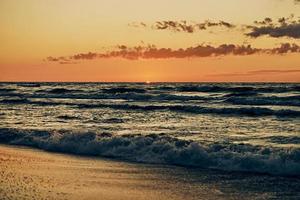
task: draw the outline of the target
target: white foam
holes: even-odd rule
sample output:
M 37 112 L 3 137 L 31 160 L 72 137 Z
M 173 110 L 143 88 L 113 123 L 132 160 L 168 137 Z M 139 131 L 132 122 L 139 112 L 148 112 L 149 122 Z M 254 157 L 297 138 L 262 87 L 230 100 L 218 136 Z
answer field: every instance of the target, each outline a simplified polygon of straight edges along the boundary
M 188 166 L 214 169 L 230 171 L 239 171 L 263 173 L 282 175 L 293 175 L 300 176 L 300 148 L 272 148 L 238 144 L 232 144 L 228 143 L 204 145 L 194 142 L 181 140 L 165 136 L 152 135 L 144 136 L 119 136 L 101 135 L 89 132 L 83 133 L 35 131 L 23 131 L 11 129 L 0 129 L 0 142 L 5 143 L 31 146 L 51 151 L 86 155 L 112 157 L 137 162 L 166 164 Z

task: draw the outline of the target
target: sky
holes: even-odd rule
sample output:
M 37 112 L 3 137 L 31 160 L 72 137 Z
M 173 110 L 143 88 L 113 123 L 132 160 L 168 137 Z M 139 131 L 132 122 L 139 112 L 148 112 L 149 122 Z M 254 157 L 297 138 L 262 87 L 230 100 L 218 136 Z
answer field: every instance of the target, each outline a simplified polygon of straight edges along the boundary
M 216 0 L 126 0 L 0 0 L 0 81 L 47 81 L 120 82 L 279 82 L 300 82 L 300 0 L 228 0 L 224 1 Z

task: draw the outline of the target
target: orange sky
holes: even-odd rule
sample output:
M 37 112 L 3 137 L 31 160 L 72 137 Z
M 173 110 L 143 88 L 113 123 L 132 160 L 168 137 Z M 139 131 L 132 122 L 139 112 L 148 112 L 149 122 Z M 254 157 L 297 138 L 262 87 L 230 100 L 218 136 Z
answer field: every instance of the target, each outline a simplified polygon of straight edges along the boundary
M 176 1 L 172 0 L 160 1 L 133 0 L 129 1 L 113 0 L 108 1 L 100 0 L 8 0 L 0 0 L 0 81 L 107 81 L 111 82 L 122 81 L 172 81 L 176 82 L 187 81 L 245 81 L 300 82 L 300 48 L 293 53 L 270 53 L 271 49 L 278 48 L 283 42 L 300 46 L 300 39 L 297 34 L 299 23 L 300 4 L 293 0 L 229 0 L 220 2 L 219 0 L 198 0 Z M 213 55 L 204 56 L 202 51 L 195 55 L 176 58 L 172 56 L 158 57 L 147 58 L 141 56 L 133 60 L 120 56 L 98 57 L 91 59 L 74 59 L 74 55 L 92 52 L 98 55 L 111 55 L 110 52 L 119 51 L 117 45 L 125 45 L 129 48 L 139 46 L 147 47 L 148 44 L 154 44 L 157 49 L 166 48 L 176 51 L 181 48 L 185 50 L 191 47 L 208 46 L 215 48 Z M 245 35 L 253 30 L 248 25 L 260 27 L 265 26 L 283 28 L 291 23 L 297 35 L 285 31 L 286 35 L 274 36 L 266 34 L 255 38 Z M 237 55 L 231 52 L 216 56 L 220 44 L 232 44 L 236 46 L 249 45 L 254 49 L 261 49 L 256 53 Z M 179 24 L 176 30 L 169 27 L 162 29 L 156 27 L 157 23 L 162 21 L 183 22 L 194 27 L 193 33 L 184 32 Z M 208 22 L 218 23 L 222 21 L 232 24 L 235 28 L 229 28 L 219 25 L 207 26 L 205 30 L 198 29 L 196 25 Z M 271 18 L 275 24 L 269 25 L 257 25 L 254 21 L 263 21 L 266 17 Z M 56 58 L 63 57 L 68 59 L 67 64 L 62 64 L 58 61 L 50 61 L 46 59 L 50 56 Z M 282 17 L 289 17 L 294 14 L 287 24 L 279 24 L 278 19 Z M 131 24 L 141 24 L 147 25 L 135 27 Z

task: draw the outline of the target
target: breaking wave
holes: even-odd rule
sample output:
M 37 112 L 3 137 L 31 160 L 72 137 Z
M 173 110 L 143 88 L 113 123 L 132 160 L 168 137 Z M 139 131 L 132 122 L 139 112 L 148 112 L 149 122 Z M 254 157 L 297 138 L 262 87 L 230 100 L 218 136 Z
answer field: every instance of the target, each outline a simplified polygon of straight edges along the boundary
M 277 175 L 300 176 L 300 148 L 276 148 L 256 146 L 245 144 L 217 143 L 205 145 L 191 141 L 182 140 L 163 135 L 135 135 L 115 136 L 106 133 L 98 134 L 92 132 L 76 133 L 68 131 L 43 131 L 31 130 L 9 129 L 0 129 L 0 142 L 5 144 L 24 145 L 51 151 L 83 155 L 94 156 L 111 157 L 130 161 L 148 163 L 177 165 L 189 167 L 197 167 L 209 169 L 215 169 L 227 171 L 239 171 L 246 172 L 265 173 Z

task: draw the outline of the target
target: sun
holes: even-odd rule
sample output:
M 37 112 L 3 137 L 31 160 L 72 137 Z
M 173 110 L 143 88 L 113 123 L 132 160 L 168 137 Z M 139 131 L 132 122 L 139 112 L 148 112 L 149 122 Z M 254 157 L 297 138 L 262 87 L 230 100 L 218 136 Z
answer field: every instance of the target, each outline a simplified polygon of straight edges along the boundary
M 144 82 L 147 84 L 151 84 L 151 81 L 146 80 L 148 81 Z

